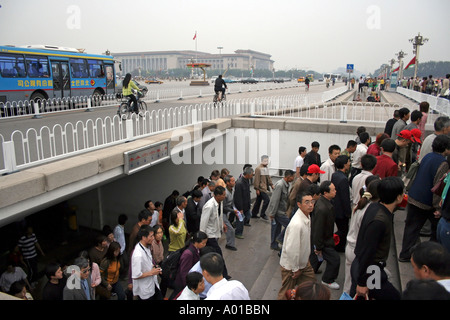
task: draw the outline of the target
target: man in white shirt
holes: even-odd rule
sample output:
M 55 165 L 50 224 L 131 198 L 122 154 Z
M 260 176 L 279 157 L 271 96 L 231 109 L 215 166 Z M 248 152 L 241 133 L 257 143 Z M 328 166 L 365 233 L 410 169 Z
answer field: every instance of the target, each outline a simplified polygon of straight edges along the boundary
M 219 245 L 218 241 L 222 234 L 222 233 L 227 231 L 227 227 L 224 222 L 223 215 L 223 201 L 226 196 L 226 191 L 224 187 L 220 186 L 216 186 L 214 190 L 213 197 L 206 202 L 202 209 L 202 212 L 200 220 L 200 231 L 206 233 L 208 237 L 207 246 L 213 247 L 215 251 L 222 256 L 222 251 Z M 225 264 L 224 266 L 224 277 L 229 278 Z
M 138 297 L 141 300 L 162 300 L 163 298 L 159 286 L 157 275 L 161 273 L 161 268 L 155 268 L 150 248 L 154 238 L 154 231 L 150 226 L 146 225 L 140 228 L 138 232 L 137 238 L 139 241 L 136 245 L 132 255 L 131 263 L 133 284 L 133 295 Z
M 425 241 L 427 242 L 422 242 L 414 247 L 411 256 L 411 265 L 413 266 L 414 274 L 417 279 L 431 279 L 436 281 L 443 286 L 450 292 L 450 271 L 448 267 L 450 264 L 450 254 L 442 244 L 432 241 Z
M 300 176 L 300 169 L 304 163 L 304 159 L 307 153 L 307 151 L 306 147 L 302 146 L 300 146 L 298 151 L 299 155 L 296 158 L 294 162 L 294 167 L 293 171 L 295 172 L 295 179 L 299 178 Z
M 365 182 L 368 176 L 371 176 L 377 162 L 377 160 L 375 156 L 368 154 L 366 154 L 361 158 L 362 170 L 360 173 L 355 176 L 352 182 L 351 192 L 352 198 L 352 210 L 360 200 L 360 189 L 366 185 Z
M 353 158 L 351 166 L 351 175 L 349 180 L 350 184 L 355 176 L 362 171 L 361 160 L 362 156 L 366 154 L 367 152 L 368 147 L 371 143 L 371 139 L 369 133 L 365 132 L 362 132 L 359 137 L 360 137 L 361 143 L 357 145 L 357 147 L 354 153 L 353 154 Z
M 321 174 L 320 180 L 321 182 L 326 181 L 331 181 L 332 174 L 336 171 L 335 165 L 334 163 L 336 159 L 340 154 L 341 153 L 341 149 L 337 144 L 336 146 L 335 144 L 330 146 L 328 150 L 329 154 L 329 158 L 321 165 L 320 169 L 325 172 L 322 176 Z
M 288 289 L 293 289 L 302 282 L 309 280 L 316 280 L 315 274 L 309 260 L 311 249 L 310 241 L 311 237 L 311 229 L 310 214 L 314 208 L 314 201 L 312 197 L 309 193 L 303 192 L 297 198 L 297 203 L 298 209 L 292 218 L 286 230 L 280 260 L 282 283 L 278 296 L 278 300 L 286 300 L 285 293 Z
M 217 253 L 213 252 L 203 255 L 200 259 L 200 264 L 202 271 L 203 277 L 212 285 L 207 294 L 206 300 L 250 300 L 248 291 L 242 283 L 236 280 L 229 281 L 223 277 L 224 262 L 222 257 Z

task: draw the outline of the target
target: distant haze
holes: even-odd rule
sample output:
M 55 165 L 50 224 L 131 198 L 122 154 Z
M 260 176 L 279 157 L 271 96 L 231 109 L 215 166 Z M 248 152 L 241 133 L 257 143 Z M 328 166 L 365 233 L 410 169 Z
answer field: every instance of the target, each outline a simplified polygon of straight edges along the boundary
M 430 40 L 420 50 L 420 61 L 436 61 L 449 60 L 450 43 L 448 36 L 450 1 L 446 0 L 417 1 L 347 0 L 239 0 L 216 1 L 206 0 L 60 0 L 0 0 L 0 16 L 1 44 L 21 45 L 32 44 L 45 44 L 86 49 L 89 53 L 148 51 L 173 50 L 196 50 L 205 52 L 219 53 L 218 47 L 223 47 L 222 53 L 231 53 L 239 49 L 249 49 L 271 54 L 277 70 L 299 69 L 329 72 L 353 63 L 358 72 L 369 74 L 393 58 L 401 49 L 408 54 L 404 59 L 408 63 L 413 57 L 413 46 L 408 40 L 419 33 Z M 197 31 L 197 41 L 192 39 Z

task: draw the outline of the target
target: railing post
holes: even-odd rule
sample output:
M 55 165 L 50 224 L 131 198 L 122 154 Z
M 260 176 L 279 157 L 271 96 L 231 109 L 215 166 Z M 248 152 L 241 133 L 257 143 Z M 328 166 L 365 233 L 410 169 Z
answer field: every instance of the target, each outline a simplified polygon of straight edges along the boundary
M 250 110 L 251 116 L 254 116 L 255 114 L 255 103 L 253 100 L 250 104 Z
M 131 141 L 134 140 L 133 125 L 132 119 L 128 119 L 125 121 L 126 129 L 126 139 L 127 141 Z
M 156 99 L 155 103 L 156 103 L 160 102 L 159 93 L 159 89 L 157 92 Z
M 92 101 L 92 96 L 91 96 L 89 97 L 88 97 L 87 101 L 87 105 L 86 112 L 91 112 L 92 110 L 92 103 L 91 99 Z
M 197 124 L 198 122 L 198 116 L 197 112 L 198 112 L 196 107 L 194 106 L 192 109 L 191 114 L 192 120 L 192 124 Z
M 202 96 L 202 91 L 200 88 L 199 93 L 198 99 L 199 98 L 203 97 Z
M 183 92 L 181 89 L 180 94 L 180 98 L 179 96 L 178 100 L 183 100 Z
M 11 173 L 17 170 L 17 166 L 16 159 L 14 143 L 13 141 L 5 141 L 7 142 L 3 142 L 3 152 L 4 164 L 5 168 L 8 173 Z
M 340 120 L 341 118 L 340 122 L 343 123 L 347 123 L 347 105 L 341 105 L 341 113 Z
M 39 103 L 36 103 L 33 99 L 31 102 L 32 107 L 34 110 L 34 114 L 33 119 L 40 118 L 42 118 L 41 114 L 40 116 Z M 37 100 L 40 102 L 41 102 L 41 100 Z

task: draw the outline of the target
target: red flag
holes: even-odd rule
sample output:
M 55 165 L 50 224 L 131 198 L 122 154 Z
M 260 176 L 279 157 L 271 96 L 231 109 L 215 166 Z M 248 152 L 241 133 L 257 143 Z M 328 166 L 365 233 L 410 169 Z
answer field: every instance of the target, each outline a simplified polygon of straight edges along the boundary
M 405 68 L 404 70 L 408 69 L 410 66 L 415 65 L 416 60 L 416 56 L 413 57 L 413 58 L 408 64 Z
M 391 73 L 399 71 L 399 67 L 397 67 L 397 68 L 391 71 Z
M 196 31 L 195 34 L 193 38 L 193 40 L 195 40 L 197 36 Z

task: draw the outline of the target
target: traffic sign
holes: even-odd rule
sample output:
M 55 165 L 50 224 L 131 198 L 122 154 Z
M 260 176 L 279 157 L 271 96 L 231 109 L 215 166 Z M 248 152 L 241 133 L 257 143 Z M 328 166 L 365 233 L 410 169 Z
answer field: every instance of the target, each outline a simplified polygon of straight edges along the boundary
M 354 64 L 347 64 L 347 73 L 353 73 L 354 68 Z

